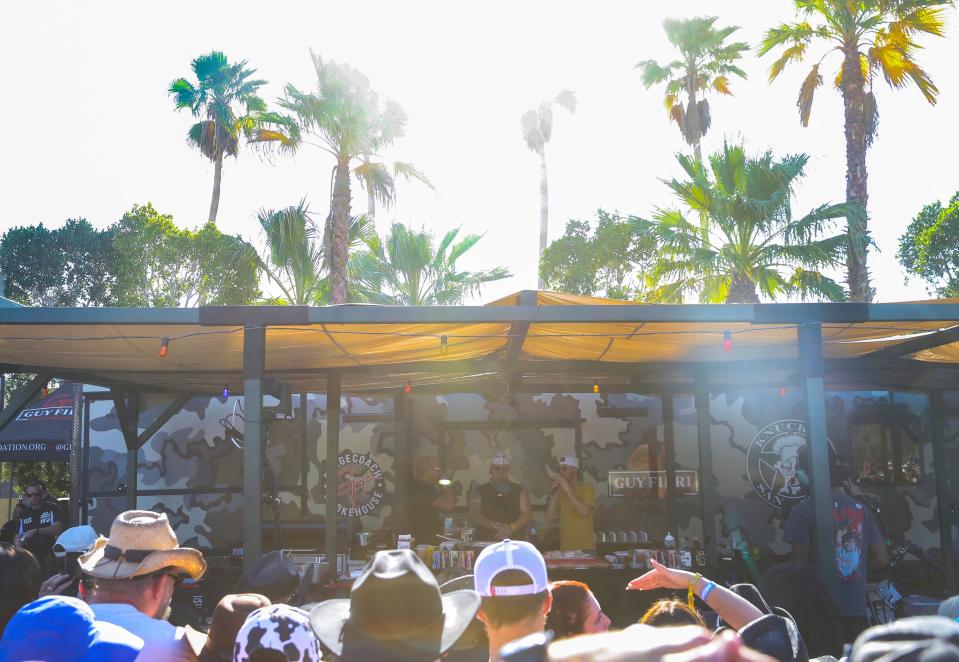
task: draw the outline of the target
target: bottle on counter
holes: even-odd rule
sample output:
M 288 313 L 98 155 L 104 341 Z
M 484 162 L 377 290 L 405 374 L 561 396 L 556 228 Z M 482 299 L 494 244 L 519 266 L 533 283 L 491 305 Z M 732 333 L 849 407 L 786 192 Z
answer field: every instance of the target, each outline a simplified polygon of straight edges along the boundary
M 675 550 L 675 539 L 671 532 L 667 531 L 667 533 L 664 539 L 664 546 L 666 550 Z
M 690 543 L 689 538 L 685 537 L 681 537 L 680 541 L 679 562 L 680 568 L 684 570 L 691 571 L 693 566 L 693 555 Z

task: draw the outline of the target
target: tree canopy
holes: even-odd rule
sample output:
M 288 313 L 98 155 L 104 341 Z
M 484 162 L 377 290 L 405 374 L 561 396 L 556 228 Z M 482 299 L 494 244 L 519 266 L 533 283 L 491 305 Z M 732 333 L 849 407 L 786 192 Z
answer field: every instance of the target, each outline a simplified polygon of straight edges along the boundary
M 463 303 L 466 297 L 479 294 L 485 283 L 510 277 L 508 269 L 500 267 L 474 272 L 457 270 L 457 261 L 481 239 L 482 235 L 468 235 L 458 240 L 459 228 L 448 231 L 437 245 L 432 234 L 425 230 L 415 230 L 399 223 L 393 223 L 387 236 L 383 238 L 374 233 L 367 238 L 365 250 L 354 255 L 350 264 L 351 274 L 359 284 L 364 298 L 373 303 L 397 305 L 451 305 Z
M 51 229 L 42 224 L 14 227 L 5 232 L 0 240 L 0 270 L 6 277 L 5 296 L 25 305 L 38 306 L 93 306 L 116 305 L 115 253 L 110 230 L 96 230 L 86 219 L 69 219 L 61 228 Z
M 648 295 L 646 277 L 652 270 L 656 256 L 656 243 L 652 233 L 641 234 L 636 231 L 636 218 L 623 216 L 600 209 L 596 214 L 595 225 L 589 221 L 569 220 L 564 235 L 550 244 L 544 252 L 540 262 L 540 274 L 547 289 L 575 294 L 643 301 Z
M 807 299 L 846 300 L 847 291 L 821 270 L 840 266 L 848 244 L 844 233 L 829 234 L 838 219 L 862 213 L 848 204 L 821 204 L 800 218 L 793 217 L 791 201 L 794 185 L 802 176 L 809 157 L 803 154 L 775 158 L 770 151 L 751 158 L 740 145 L 727 145 L 709 157 L 708 165 L 684 155 L 677 157 L 688 179 L 666 181 L 682 207 L 697 215 L 700 222 L 691 223 L 680 208 L 658 210 L 651 219 L 638 221 L 639 232 L 653 232 L 660 247 L 654 277 L 657 284 L 655 299 L 680 302 L 686 293 L 695 293 L 703 303 L 758 303 L 760 294 L 771 300 L 782 294 Z
M 907 273 L 924 281 L 930 294 L 939 297 L 959 297 L 959 190 L 945 207 L 938 201 L 925 206 L 911 222 L 899 240 L 897 258 Z
M 256 265 L 251 261 L 238 260 L 235 256 L 238 238 L 222 234 L 213 222 L 208 222 L 197 230 L 181 229 L 175 225 L 171 216 L 158 213 L 150 204 L 134 205 L 112 229 L 114 246 L 117 255 L 116 272 L 118 290 L 117 305 L 154 307 L 216 305 L 237 305 L 253 303 L 260 295 Z

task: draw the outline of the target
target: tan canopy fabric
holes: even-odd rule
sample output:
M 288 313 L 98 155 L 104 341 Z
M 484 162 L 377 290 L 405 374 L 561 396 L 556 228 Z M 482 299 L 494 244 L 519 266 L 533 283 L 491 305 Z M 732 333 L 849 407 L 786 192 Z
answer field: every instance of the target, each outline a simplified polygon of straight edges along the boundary
M 556 360 L 613 363 L 723 362 L 759 359 L 794 359 L 798 357 L 797 325 L 699 322 L 611 323 L 597 321 L 570 323 L 537 322 L 535 316 L 527 323 L 424 323 L 298 324 L 267 327 L 266 370 L 295 382 L 314 384 L 327 369 L 362 369 L 388 365 L 394 375 L 423 372 L 423 362 L 464 364 L 472 359 L 506 359 L 513 344 L 514 358 L 531 362 Z M 4 323 L 5 310 L 0 310 L 0 363 L 26 370 L 46 370 L 66 375 L 81 373 L 102 379 L 175 389 L 219 390 L 224 384 L 239 390 L 243 366 L 243 326 L 47 323 Z M 902 343 L 916 336 L 956 326 L 954 321 L 823 323 L 824 358 L 855 358 Z M 537 291 L 536 306 L 618 306 L 636 303 Z M 917 352 L 913 358 L 923 361 L 959 363 L 959 343 Z M 519 294 L 492 302 L 489 306 L 516 306 Z M 169 338 L 167 356 L 160 357 L 161 338 Z M 731 335 L 732 349 L 724 352 L 723 341 L 726 333 Z M 921 303 L 955 303 L 959 300 Z

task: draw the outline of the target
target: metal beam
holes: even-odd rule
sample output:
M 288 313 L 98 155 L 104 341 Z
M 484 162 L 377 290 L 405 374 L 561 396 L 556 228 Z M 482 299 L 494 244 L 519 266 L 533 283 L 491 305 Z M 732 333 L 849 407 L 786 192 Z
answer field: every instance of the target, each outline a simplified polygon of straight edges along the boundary
M 518 359 L 522 352 L 523 346 L 527 336 L 531 322 L 525 321 L 511 324 L 509 345 L 507 354 L 510 360 L 514 360 Z M 523 290 L 518 295 L 516 301 L 517 305 L 528 307 L 535 307 L 537 303 L 537 295 L 536 291 L 530 290 Z
M 187 404 L 193 396 L 190 394 L 181 394 L 174 399 L 154 420 L 143 432 L 139 434 L 136 440 L 137 449 L 141 447 L 166 423 Z
M 933 461 L 940 540 L 940 546 L 945 577 L 944 578 L 948 595 L 956 595 L 956 581 L 952 540 L 953 536 L 953 514 L 954 506 L 952 498 L 951 479 L 948 463 L 945 435 L 946 424 L 942 392 L 937 390 L 931 393 L 930 401 L 931 409 L 931 438 L 933 450 Z
M 404 533 L 408 532 L 407 504 L 409 480 L 411 473 L 409 433 L 411 427 L 409 423 L 411 405 L 410 400 L 403 391 L 399 390 L 393 400 L 393 427 L 395 444 L 394 477 L 396 485 L 394 513 L 397 531 Z
M 667 482 L 666 491 L 667 501 L 666 505 L 667 529 L 675 534 L 679 534 L 676 516 L 677 505 L 676 500 L 675 467 L 674 428 L 674 405 L 672 392 L 666 391 L 660 394 L 663 429 L 663 436 L 666 478 Z
M 261 457 L 264 440 L 263 409 L 263 385 L 266 343 L 266 330 L 264 326 L 245 328 L 243 333 L 244 397 L 243 403 L 245 416 L 243 458 L 243 563 L 245 572 L 259 559 L 262 553 L 262 494 Z
M 115 391 L 111 393 L 126 448 L 126 510 L 137 510 L 138 466 L 138 451 L 139 445 L 137 439 L 139 408 L 139 400 L 138 395 Z
M 909 339 L 894 345 L 877 350 L 866 355 L 868 357 L 888 358 L 906 356 L 924 350 L 959 341 L 959 327 L 954 327 L 947 329 L 933 332 Z
M 53 376 L 48 372 L 39 372 L 32 380 L 20 388 L 13 396 L 8 404 L 0 412 L 0 431 L 22 411 L 47 384 Z
M 336 579 L 337 527 L 337 462 L 339 451 L 339 441 L 341 406 L 340 373 L 334 372 L 329 375 L 327 385 L 327 444 L 326 448 L 325 545 L 326 560 L 330 565 L 332 576 Z
M 820 325 L 803 325 L 798 330 L 800 368 L 803 380 L 806 401 L 808 434 L 807 444 L 809 448 L 811 492 L 814 515 L 813 548 L 815 561 L 824 584 L 838 602 L 838 582 L 834 560 L 834 532 L 831 489 L 822 358 L 822 338 Z
M 717 483 L 713 470 L 711 435 L 711 425 L 709 381 L 709 371 L 703 366 L 698 370 L 694 386 L 694 398 L 697 416 L 697 433 L 699 452 L 701 484 L 700 486 L 703 512 L 703 544 L 709 566 L 716 567 L 718 560 L 715 516 L 716 512 L 715 491 Z

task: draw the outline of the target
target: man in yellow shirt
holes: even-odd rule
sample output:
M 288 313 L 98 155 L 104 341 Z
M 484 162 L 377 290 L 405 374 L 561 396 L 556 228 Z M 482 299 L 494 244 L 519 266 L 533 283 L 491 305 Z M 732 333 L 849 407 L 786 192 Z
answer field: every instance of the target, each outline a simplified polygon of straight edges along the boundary
M 547 509 L 546 520 L 550 524 L 559 519 L 560 535 L 560 550 L 575 550 L 596 549 L 593 518 L 596 495 L 593 485 L 579 480 L 579 462 L 575 455 L 561 457 L 559 464 L 559 475 L 554 482 Z

